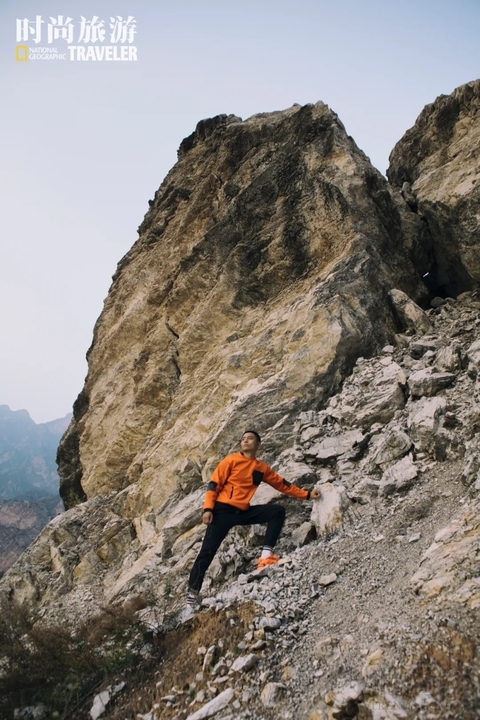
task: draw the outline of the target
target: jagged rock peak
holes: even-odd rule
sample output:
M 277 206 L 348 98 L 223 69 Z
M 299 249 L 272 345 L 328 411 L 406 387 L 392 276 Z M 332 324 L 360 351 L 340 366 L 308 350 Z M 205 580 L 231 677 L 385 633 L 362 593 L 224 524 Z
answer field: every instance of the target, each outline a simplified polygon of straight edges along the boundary
M 423 232 L 422 224 L 349 136 L 336 115 L 323 103 L 256 115 L 245 121 L 228 115 L 201 122 L 180 153 L 180 159 L 162 183 L 140 227 L 140 237 L 121 262 L 97 324 L 88 357 L 90 370 L 70 429 L 59 450 L 62 496 L 68 505 L 93 495 L 130 487 L 136 510 L 162 507 L 184 475 L 185 462 L 196 468 L 194 483 L 198 483 L 219 456 L 233 449 L 242 426 L 254 422 L 261 432 L 275 430 L 264 439 L 266 453 L 276 451 L 292 433 L 294 408 L 305 402 L 320 405 L 339 384 L 359 354 L 369 355 L 397 329 L 386 293 L 396 286 L 418 299 L 423 289 L 403 247 Z
M 480 284 L 480 245 L 478 241 L 480 197 L 480 79 L 458 87 L 450 96 L 442 95 L 424 108 L 413 127 L 408 130 L 392 151 L 387 176 L 391 183 L 400 189 L 410 207 L 423 218 L 430 230 L 431 242 L 413 248 L 416 263 L 429 273 L 430 282 L 445 295 L 455 296 L 464 291 L 473 289 Z

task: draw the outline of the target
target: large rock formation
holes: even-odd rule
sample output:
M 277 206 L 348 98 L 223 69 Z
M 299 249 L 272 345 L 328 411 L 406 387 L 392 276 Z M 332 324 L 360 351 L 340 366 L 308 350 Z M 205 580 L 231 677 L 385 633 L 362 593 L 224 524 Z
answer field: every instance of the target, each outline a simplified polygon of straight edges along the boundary
M 396 145 L 390 156 L 390 166 L 387 173 L 390 182 L 402 192 L 410 207 L 421 216 L 428 226 L 431 234 L 431 242 L 414 248 L 417 261 L 424 273 L 428 273 L 432 286 L 443 289 L 444 294 L 456 296 L 459 292 L 478 287 L 480 280 L 480 79 L 459 87 L 449 96 L 442 95 L 425 107 L 414 125 Z
M 181 144 L 178 162 L 160 187 L 139 230 L 140 238 L 119 264 L 88 354 L 89 374 L 74 411 L 75 419 L 59 450 L 63 497 L 69 506 L 87 497 L 127 488 L 131 517 L 160 511 L 180 482 L 196 488 L 222 454 L 232 449 L 244 424 L 255 424 L 265 435 L 267 458 L 292 436 L 293 416 L 307 397 L 309 406 L 319 408 L 350 370 L 358 354 L 368 355 L 393 336 L 396 326 L 386 294 L 395 285 L 418 298 L 423 290 L 405 250 L 405 239 L 419 243 L 424 228 L 399 195 L 392 191 L 345 131 L 337 117 L 324 103 L 257 115 L 243 122 L 235 116 L 221 116 L 198 123 L 196 131 Z

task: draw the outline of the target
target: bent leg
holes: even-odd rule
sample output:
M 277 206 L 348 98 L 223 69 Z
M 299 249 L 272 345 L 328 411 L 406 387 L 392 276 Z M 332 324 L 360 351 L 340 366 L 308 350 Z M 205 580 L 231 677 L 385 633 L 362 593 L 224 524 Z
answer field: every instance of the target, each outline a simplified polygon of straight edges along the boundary
M 285 509 L 282 505 L 272 504 L 270 505 L 259 505 L 253 506 L 243 513 L 240 518 L 236 523 L 241 525 L 260 524 L 267 523 L 267 527 L 264 541 L 264 545 L 273 549 L 281 532 L 285 518 Z
M 204 579 L 205 574 L 222 542 L 232 526 L 229 516 L 223 513 L 214 514 L 213 522 L 207 528 L 203 541 L 202 546 L 191 570 L 189 578 L 188 587 L 193 590 L 199 592 Z

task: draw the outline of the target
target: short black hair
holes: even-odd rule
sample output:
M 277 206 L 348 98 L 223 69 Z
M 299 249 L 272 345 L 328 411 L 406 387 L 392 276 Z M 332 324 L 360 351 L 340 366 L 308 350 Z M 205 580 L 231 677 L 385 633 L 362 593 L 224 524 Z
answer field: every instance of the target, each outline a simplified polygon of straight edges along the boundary
M 250 433 L 254 434 L 260 444 L 261 442 L 261 438 L 259 434 L 256 430 L 248 429 L 249 430 L 245 430 L 242 436 L 246 434 L 246 433 Z

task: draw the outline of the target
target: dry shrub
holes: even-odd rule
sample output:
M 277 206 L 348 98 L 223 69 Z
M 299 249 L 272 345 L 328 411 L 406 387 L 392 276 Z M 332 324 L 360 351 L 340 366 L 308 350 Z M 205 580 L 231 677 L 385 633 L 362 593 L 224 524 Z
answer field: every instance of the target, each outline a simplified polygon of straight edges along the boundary
M 82 627 L 70 628 L 60 623 L 53 626 L 34 619 L 27 607 L 20 607 L 5 603 L 0 609 L 0 718 L 12 718 L 14 709 L 42 702 L 47 708 L 50 715 L 63 718 L 74 717 L 73 712 L 100 684 L 130 664 L 143 643 L 142 629 L 134 613 L 147 604 L 140 602 L 128 606 L 103 608 L 101 614 L 89 619 Z

